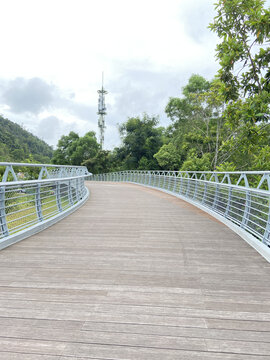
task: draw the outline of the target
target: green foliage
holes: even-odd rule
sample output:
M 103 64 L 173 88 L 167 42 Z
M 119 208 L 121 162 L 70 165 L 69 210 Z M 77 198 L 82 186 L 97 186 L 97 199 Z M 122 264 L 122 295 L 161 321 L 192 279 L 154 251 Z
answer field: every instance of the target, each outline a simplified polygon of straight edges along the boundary
M 113 171 L 117 171 L 119 166 L 117 157 L 114 152 L 109 151 L 105 150 L 101 150 L 97 152 L 95 156 L 84 161 L 82 164 L 88 168 L 88 171 L 94 174 L 111 172 Z
M 270 131 L 270 127 L 266 124 L 246 124 L 239 127 L 235 135 L 223 141 L 221 148 L 221 154 L 220 158 L 221 162 L 228 162 L 233 163 L 237 170 L 259 170 L 261 165 L 263 170 L 267 170 L 267 153 L 269 150 Z
M 165 112 L 168 116 L 173 122 L 182 123 L 197 119 L 202 113 L 206 112 L 203 103 L 200 99 L 201 94 L 209 90 L 211 84 L 205 79 L 201 76 L 194 73 L 190 78 L 188 84 L 181 90 L 185 98 L 170 98 L 169 102 L 165 108 Z
M 211 163 L 211 154 L 209 153 L 202 155 L 203 156 L 199 158 L 195 152 L 191 151 L 188 156 L 184 163 L 182 165 L 180 170 L 183 171 L 207 171 L 212 168 Z
M 258 153 L 254 155 L 254 161 L 253 170 L 259 170 L 257 171 L 265 170 L 269 171 L 270 167 L 270 146 L 268 145 L 267 145 L 261 149 Z
M 221 116 L 222 112 L 223 98 L 219 91 L 220 85 L 218 78 L 211 82 L 208 81 L 199 75 L 192 75 L 182 92 L 184 96 L 183 98 L 171 98 L 165 110 L 165 111 L 172 121 L 174 126 L 170 128 L 170 137 L 171 149 L 178 149 L 178 161 L 174 162 L 174 167 L 177 163 L 180 169 L 181 162 L 190 161 L 192 153 L 192 158 L 197 159 L 207 159 L 206 163 L 209 164 L 208 170 L 214 169 L 218 163 L 218 157 L 223 135 L 226 133 L 225 129 L 224 122 Z M 200 168 L 207 166 L 199 164 Z M 163 153 L 161 152 L 157 158 Z M 173 165 L 168 162 L 168 165 Z
M 269 114 L 270 94 L 270 72 L 269 68 L 270 54 L 270 49 L 269 45 L 270 37 L 270 10 L 263 7 L 265 1 L 261 0 L 231 0 L 229 1 L 219 0 L 216 6 L 217 14 L 213 23 L 209 26 L 211 30 L 217 33 L 221 40 L 217 47 L 217 56 L 221 67 L 218 74 L 222 84 L 220 90 L 228 103 L 224 115 L 231 127 L 237 128 L 241 122 L 250 123 L 254 123 L 265 120 L 265 114 Z
M 90 132 L 86 133 L 83 137 L 79 137 L 78 133 L 71 132 L 66 136 L 62 136 L 58 143 L 57 148 L 54 153 L 52 160 L 54 164 L 73 165 L 81 165 L 85 161 L 96 156 L 100 148 L 99 144 L 97 142 L 96 137 L 94 132 Z
M 247 94 L 251 95 L 260 93 L 265 90 L 269 93 L 269 68 L 270 48 L 264 49 L 259 46 L 266 46 L 270 39 L 270 11 L 263 7 L 265 1 L 261 0 L 219 0 L 216 5 L 217 15 L 214 20 L 214 23 L 210 24 L 210 29 L 216 33 L 222 41 L 217 46 L 217 54 L 221 67 L 219 74 L 220 78 L 225 85 L 224 90 L 227 100 L 236 100 L 240 94 L 243 95 Z M 239 72 L 239 63 L 243 68 Z
M 247 170 L 265 168 L 269 165 L 267 161 L 269 149 L 268 145 L 270 140 L 268 127 L 270 107 L 270 73 L 269 69 L 270 53 L 269 41 L 270 37 L 270 10 L 263 8 L 265 1 L 259 0 L 219 0 L 216 5 L 217 15 L 209 28 L 220 36 L 221 41 L 217 46 L 217 56 L 221 67 L 217 75 L 220 80 L 219 93 L 224 97 L 226 104 L 223 115 L 226 120 L 227 129 L 230 129 L 230 136 L 224 137 L 220 151 L 220 162 L 231 163 L 237 170 Z
M 50 163 L 53 153 L 53 149 L 47 144 L 42 140 L 35 136 L 30 133 L 17 124 L 12 122 L 11 121 L 0 116 L 0 161 L 5 162 L 29 162 L 46 163 Z
M 236 171 L 236 166 L 231 162 L 225 162 L 223 163 L 218 166 L 217 166 L 216 170 L 220 172 L 225 172 Z
M 200 95 L 202 93 L 209 90 L 210 88 L 211 83 L 201 76 L 197 74 L 193 74 L 190 78 L 188 83 L 183 89 L 183 95 L 188 98 L 189 96 L 193 96 L 196 94 Z
M 164 144 L 154 156 L 157 160 L 159 165 L 162 169 L 169 170 L 179 170 L 181 162 L 181 156 L 179 151 L 171 141 L 169 144 Z
M 138 117 L 129 118 L 127 122 L 121 125 L 119 129 L 122 139 L 123 145 L 118 151 L 118 153 L 122 162 L 122 169 L 136 169 L 144 167 L 144 169 L 160 169 L 157 161 L 154 157 L 154 155 L 160 148 L 163 144 L 163 139 L 164 129 L 157 127 L 158 123 L 158 119 L 155 117 L 149 117 L 146 113 L 142 119 Z

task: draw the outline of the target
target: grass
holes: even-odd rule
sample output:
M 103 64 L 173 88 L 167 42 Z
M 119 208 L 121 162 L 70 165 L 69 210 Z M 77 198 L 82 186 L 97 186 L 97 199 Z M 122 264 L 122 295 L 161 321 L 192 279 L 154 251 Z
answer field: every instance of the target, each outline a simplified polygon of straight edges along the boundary
M 37 214 L 35 188 L 28 187 L 24 189 L 8 189 L 6 192 L 5 208 L 6 212 L 6 220 L 9 232 L 10 235 L 32 226 L 40 221 L 40 220 Z M 57 205 L 57 199 L 54 187 L 43 187 L 41 190 L 41 211 L 43 220 L 46 220 L 54 216 L 60 212 Z M 62 211 L 65 210 L 71 206 L 68 199 L 67 188 L 63 186 L 61 189 L 61 200 L 60 200 Z M 74 200 L 75 191 L 72 194 Z M 4 235 L 0 233 L 0 238 Z

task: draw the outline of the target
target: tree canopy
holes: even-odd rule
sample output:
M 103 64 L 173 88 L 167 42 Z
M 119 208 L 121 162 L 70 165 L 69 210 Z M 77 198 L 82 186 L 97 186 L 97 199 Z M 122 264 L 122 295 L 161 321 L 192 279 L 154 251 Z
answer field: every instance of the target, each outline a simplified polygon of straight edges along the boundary
M 100 147 L 98 143 L 94 132 L 90 132 L 86 133 L 83 137 L 79 137 L 79 135 L 72 131 L 67 135 L 62 136 L 58 142 L 57 148 L 54 153 L 52 160 L 53 164 L 76 165 L 80 165 L 88 159 L 96 156 L 98 151 Z
M 158 161 L 154 158 L 154 154 L 159 150 L 163 143 L 163 135 L 164 129 L 160 127 L 157 127 L 158 123 L 158 119 L 155 117 L 151 117 L 146 114 L 142 118 L 138 117 L 129 118 L 126 122 L 121 125 L 119 129 L 123 144 L 123 145 L 118 151 L 122 161 L 123 168 L 130 169 L 159 169 Z

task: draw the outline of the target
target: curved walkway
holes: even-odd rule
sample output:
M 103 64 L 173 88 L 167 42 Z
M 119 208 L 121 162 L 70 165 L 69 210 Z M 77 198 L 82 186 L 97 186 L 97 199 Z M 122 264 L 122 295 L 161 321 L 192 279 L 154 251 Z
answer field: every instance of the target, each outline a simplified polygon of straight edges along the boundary
M 75 213 L 48 229 L 0 252 L 0 360 L 80 360 L 84 359 L 177 360 L 239 360 L 265 360 L 270 358 L 270 265 L 240 238 L 225 226 L 191 205 L 159 191 L 130 184 L 90 182 L 89 187 L 91 191 L 90 200 Z

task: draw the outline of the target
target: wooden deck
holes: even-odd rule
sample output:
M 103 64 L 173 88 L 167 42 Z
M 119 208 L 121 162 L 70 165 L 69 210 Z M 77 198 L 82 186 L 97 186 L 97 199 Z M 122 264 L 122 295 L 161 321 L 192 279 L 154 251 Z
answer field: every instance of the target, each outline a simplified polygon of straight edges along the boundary
M 130 184 L 104 183 L 88 183 L 91 190 L 90 199 L 81 209 L 52 227 L 0 252 L 0 360 L 73 360 L 77 359 L 168 360 L 225 360 L 230 359 L 257 360 L 270 360 L 270 265 L 240 238 L 222 224 L 196 208 L 176 198 L 158 191 Z

